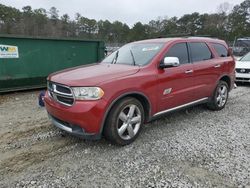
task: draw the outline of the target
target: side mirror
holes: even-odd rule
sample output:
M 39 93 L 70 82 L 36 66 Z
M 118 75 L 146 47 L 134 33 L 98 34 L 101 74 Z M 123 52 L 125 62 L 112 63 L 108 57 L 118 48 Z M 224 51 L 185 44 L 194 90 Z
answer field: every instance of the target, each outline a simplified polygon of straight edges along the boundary
M 162 69 L 166 68 L 171 67 L 176 67 L 180 65 L 179 58 L 175 57 L 165 57 L 163 61 L 163 62 L 160 63 L 160 68 L 164 68 Z
M 233 49 L 234 48 L 230 47 L 228 49 L 228 56 L 232 56 L 233 54 Z

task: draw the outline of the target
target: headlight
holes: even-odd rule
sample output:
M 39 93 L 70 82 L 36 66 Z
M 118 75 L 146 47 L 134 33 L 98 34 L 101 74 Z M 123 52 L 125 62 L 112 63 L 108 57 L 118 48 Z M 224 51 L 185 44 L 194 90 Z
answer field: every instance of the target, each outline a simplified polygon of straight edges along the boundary
M 75 98 L 78 100 L 96 100 L 100 99 L 104 95 L 104 91 L 101 88 L 97 87 L 74 87 L 72 88 Z

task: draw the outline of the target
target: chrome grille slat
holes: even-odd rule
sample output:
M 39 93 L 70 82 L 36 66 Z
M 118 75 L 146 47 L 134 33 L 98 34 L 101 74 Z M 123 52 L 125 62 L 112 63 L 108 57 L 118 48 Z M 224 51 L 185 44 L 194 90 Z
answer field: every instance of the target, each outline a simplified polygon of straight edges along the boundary
M 63 95 L 62 93 L 53 92 L 58 96 L 68 98 L 73 98 L 72 94 L 71 96 L 67 95 Z
M 54 100 L 61 104 L 68 106 L 72 106 L 73 105 L 75 101 L 74 98 L 73 93 L 70 87 L 63 85 L 52 82 L 48 82 L 48 84 L 47 84 L 50 97 Z M 64 91 L 68 93 L 61 92 Z
M 65 96 L 69 97 L 73 97 L 73 95 L 72 94 L 68 94 L 60 92 L 56 90 L 54 90 L 54 94 L 55 93 L 58 95 L 64 96 L 67 97 Z
M 56 88 L 57 92 L 64 93 L 64 94 L 68 94 L 72 95 L 72 94 L 70 89 L 63 86 L 57 85 L 56 84 Z

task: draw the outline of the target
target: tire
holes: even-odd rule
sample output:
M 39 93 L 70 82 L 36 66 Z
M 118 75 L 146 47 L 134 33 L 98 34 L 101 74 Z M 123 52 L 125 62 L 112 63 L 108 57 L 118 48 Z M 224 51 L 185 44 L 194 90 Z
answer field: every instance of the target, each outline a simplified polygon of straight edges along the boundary
M 209 101 L 207 105 L 208 109 L 215 111 L 217 111 L 222 110 L 225 106 L 227 102 L 229 94 L 229 89 L 228 84 L 224 81 L 219 81 L 219 82 L 210 101 Z
M 129 97 L 130 98 L 125 98 L 120 101 L 113 106 L 106 120 L 104 130 L 104 134 L 105 138 L 112 142 L 113 144 L 122 145 L 122 146 L 127 145 L 133 142 L 138 136 L 140 132 L 142 126 L 144 122 L 145 117 L 144 113 L 144 109 L 142 105 L 137 99 Z

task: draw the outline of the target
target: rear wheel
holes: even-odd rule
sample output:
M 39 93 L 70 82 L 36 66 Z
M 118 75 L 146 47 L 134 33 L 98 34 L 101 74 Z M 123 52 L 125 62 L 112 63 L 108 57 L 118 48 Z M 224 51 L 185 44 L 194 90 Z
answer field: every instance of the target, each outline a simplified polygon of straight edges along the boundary
M 212 110 L 216 111 L 220 110 L 224 108 L 227 102 L 229 93 L 229 89 L 228 84 L 224 81 L 220 81 L 216 88 L 214 92 L 214 94 L 211 100 L 207 105 L 210 110 Z
M 144 121 L 144 110 L 142 105 L 137 99 L 133 98 L 124 98 L 116 104 L 115 105 L 111 110 L 107 118 L 104 129 L 104 133 L 105 137 L 113 143 L 120 145 L 126 145 L 131 143 L 137 138 L 139 134 Z

